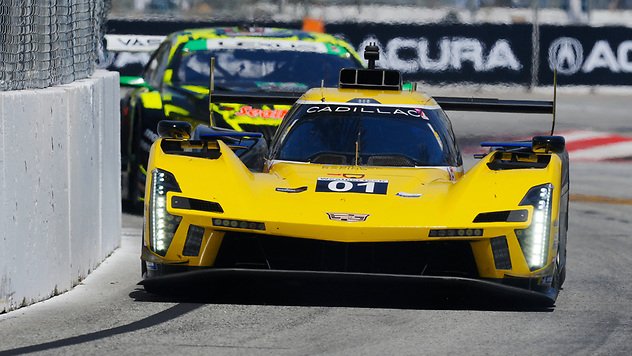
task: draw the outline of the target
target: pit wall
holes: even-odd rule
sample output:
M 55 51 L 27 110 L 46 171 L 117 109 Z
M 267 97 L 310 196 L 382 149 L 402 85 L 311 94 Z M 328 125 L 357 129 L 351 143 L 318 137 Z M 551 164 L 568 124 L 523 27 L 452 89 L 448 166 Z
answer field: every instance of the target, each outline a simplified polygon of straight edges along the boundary
M 0 92 L 0 313 L 43 300 L 70 289 L 82 280 L 119 245 L 121 225 L 120 188 L 120 129 L 118 72 L 96 71 L 92 77 L 69 84 L 43 89 Z

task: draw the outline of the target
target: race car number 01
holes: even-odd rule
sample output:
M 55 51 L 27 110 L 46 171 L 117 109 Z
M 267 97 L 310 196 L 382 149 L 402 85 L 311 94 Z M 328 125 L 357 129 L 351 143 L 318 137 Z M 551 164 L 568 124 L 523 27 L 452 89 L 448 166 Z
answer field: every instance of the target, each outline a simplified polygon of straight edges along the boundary
M 386 194 L 388 185 L 388 181 L 384 180 L 367 180 L 344 178 L 318 178 L 316 188 L 316 192 L 348 192 L 357 193 L 380 194 Z

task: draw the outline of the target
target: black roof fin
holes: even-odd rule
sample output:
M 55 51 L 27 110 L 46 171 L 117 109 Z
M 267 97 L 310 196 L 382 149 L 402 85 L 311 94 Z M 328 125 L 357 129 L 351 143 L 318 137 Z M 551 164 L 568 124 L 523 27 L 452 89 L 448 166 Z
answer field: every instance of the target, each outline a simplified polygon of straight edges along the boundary
M 365 47 L 364 57 L 368 62 L 368 69 L 375 69 L 375 62 L 380 59 L 379 58 L 379 48 L 374 41 Z

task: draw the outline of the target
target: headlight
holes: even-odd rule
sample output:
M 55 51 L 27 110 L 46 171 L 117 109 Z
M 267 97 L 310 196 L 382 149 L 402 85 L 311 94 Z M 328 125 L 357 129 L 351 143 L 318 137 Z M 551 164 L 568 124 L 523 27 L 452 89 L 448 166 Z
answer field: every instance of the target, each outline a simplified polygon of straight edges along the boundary
M 172 191 L 181 192 L 176 180 L 172 174 L 166 171 L 158 169 L 153 169 L 152 175 L 149 208 L 150 236 L 151 250 L 161 256 L 165 256 L 171 242 L 181 220 L 181 216 L 172 215 L 167 212 L 167 192 Z
M 533 215 L 531 225 L 526 229 L 520 229 L 515 231 L 521 248 L 531 271 L 544 267 L 548 258 L 550 235 L 551 211 L 551 206 L 553 186 L 550 184 L 544 184 L 531 188 L 521 202 L 521 206 L 529 205 L 533 206 Z

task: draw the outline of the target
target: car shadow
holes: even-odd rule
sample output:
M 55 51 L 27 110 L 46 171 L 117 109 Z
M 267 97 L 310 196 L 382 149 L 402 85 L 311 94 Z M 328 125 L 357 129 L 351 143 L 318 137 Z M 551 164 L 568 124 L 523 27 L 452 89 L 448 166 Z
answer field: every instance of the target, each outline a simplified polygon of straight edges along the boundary
M 129 294 L 136 302 L 165 302 L 184 303 L 303 306 L 345 307 L 368 308 L 438 310 L 478 310 L 528 312 L 550 312 L 554 310 L 553 306 L 528 296 L 516 295 L 509 295 L 491 290 L 443 284 L 439 285 L 415 282 L 362 280 L 356 281 L 335 281 L 285 278 L 281 279 L 242 278 L 220 279 L 198 279 L 194 281 L 181 281 L 148 286 L 140 286 Z

